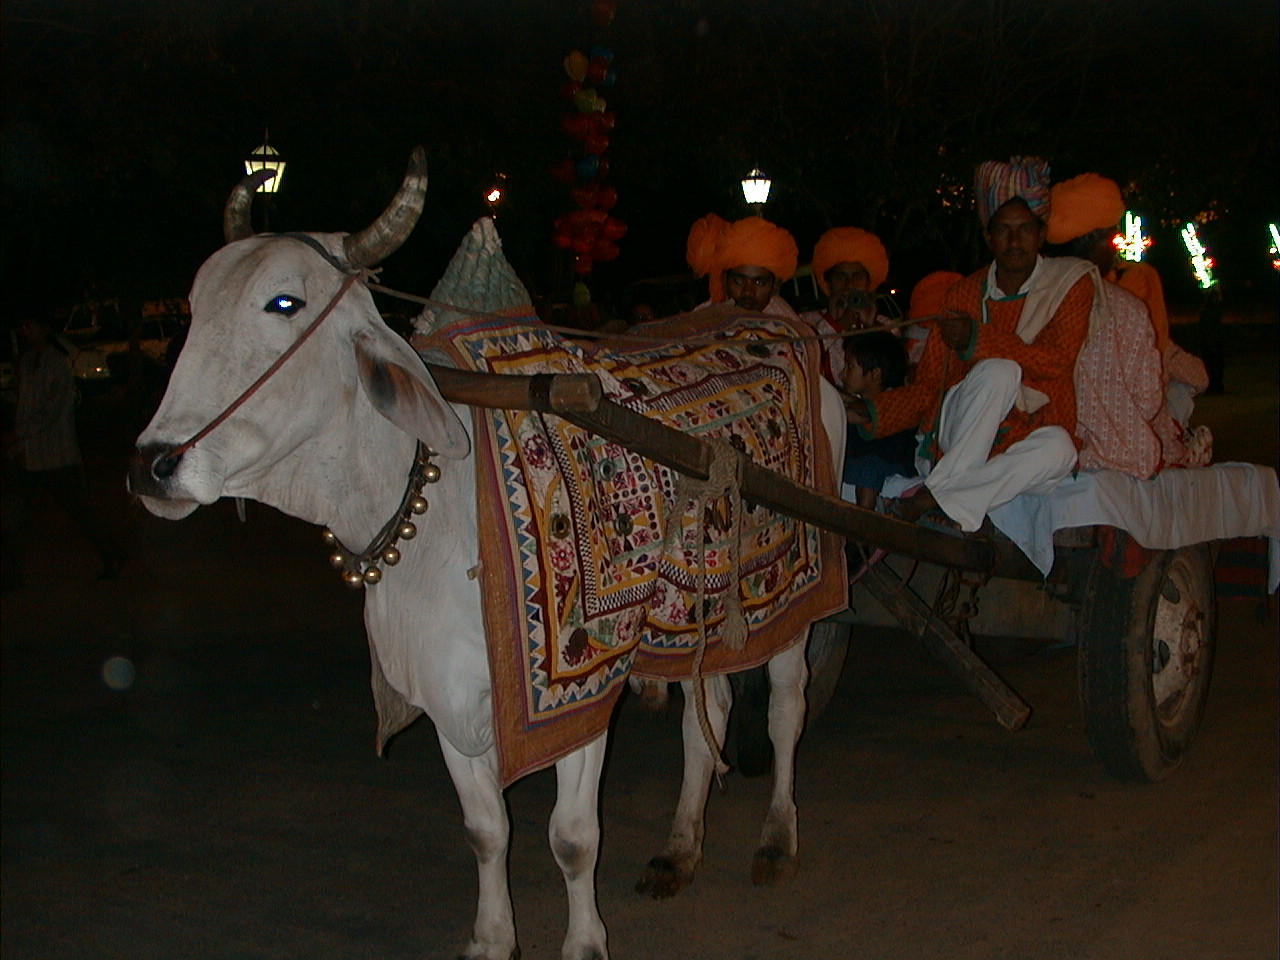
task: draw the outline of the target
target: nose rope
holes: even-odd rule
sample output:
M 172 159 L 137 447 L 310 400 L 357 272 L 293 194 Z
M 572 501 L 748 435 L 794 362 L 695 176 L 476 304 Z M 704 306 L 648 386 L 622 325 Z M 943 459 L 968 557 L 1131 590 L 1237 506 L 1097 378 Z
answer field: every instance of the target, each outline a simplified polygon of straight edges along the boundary
M 181 456 L 220 425 L 265 384 L 320 326 L 355 282 L 361 278 L 356 274 L 348 274 L 338 291 L 320 313 L 293 343 L 272 364 L 260 377 L 214 419 L 189 439 L 166 454 L 161 460 L 173 460 Z

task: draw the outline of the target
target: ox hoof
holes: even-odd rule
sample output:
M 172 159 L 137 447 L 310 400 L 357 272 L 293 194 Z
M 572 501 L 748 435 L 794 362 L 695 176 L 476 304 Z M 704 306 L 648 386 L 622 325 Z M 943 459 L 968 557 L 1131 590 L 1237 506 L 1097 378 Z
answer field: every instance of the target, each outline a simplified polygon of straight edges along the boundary
M 759 886 L 778 886 L 788 881 L 796 872 L 796 857 L 785 852 L 777 846 L 769 845 L 757 850 L 753 858 L 752 871 L 752 884 Z
M 665 899 L 675 895 L 692 881 L 692 871 L 681 870 L 674 861 L 667 857 L 659 857 L 651 859 L 635 888 L 638 893 L 646 893 L 655 899 Z

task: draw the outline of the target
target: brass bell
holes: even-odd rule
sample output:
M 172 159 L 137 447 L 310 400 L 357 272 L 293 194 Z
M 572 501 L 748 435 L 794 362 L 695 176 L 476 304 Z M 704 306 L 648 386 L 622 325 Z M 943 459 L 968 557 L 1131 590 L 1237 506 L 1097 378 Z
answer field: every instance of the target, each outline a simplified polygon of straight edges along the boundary
M 413 513 L 419 515 L 424 514 L 428 508 L 428 503 L 426 499 L 420 496 L 415 496 L 410 501 L 409 506 Z
M 393 546 L 386 549 L 382 555 L 382 561 L 389 566 L 395 566 L 401 559 L 401 551 Z
M 347 561 L 347 555 L 341 551 L 336 551 L 330 556 L 329 561 L 332 566 L 337 569 L 343 567 Z
M 430 483 L 435 483 L 441 478 L 441 471 L 439 466 L 433 463 L 428 463 L 423 469 L 422 474 L 425 480 Z
M 364 577 L 360 572 L 352 570 L 343 574 L 343 579 L 347 586 L 354 589 L 362 587 L 364 583 Z
M 416 526 L 411 522 L 406 520 L 397 527 L 397 536 L 401 539 L 408 540 L 416 536 L 417 530 Z
M 328 545 L 335 545 L 337 542 L 337 537 L 330 529 L 326 528 L 321 532 L 322 540 Z
M 377 566 L 371 566 L 366 568 L 363 574 L 363 579 L 365 583 L 370 585 L 377 584 L 382 578 L 382 572 Z

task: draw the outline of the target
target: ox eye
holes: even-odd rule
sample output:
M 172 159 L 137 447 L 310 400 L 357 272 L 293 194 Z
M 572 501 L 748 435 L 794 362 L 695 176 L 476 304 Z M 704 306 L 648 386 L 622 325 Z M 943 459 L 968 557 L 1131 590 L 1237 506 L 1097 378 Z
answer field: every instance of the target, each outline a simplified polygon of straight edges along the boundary
M 282 314 L 286 317 L 291 317 L 305 306 L 305 302 L 299 298 L 286 295 L 278 295 L 270 300 L 264 308 L 266 312 Z

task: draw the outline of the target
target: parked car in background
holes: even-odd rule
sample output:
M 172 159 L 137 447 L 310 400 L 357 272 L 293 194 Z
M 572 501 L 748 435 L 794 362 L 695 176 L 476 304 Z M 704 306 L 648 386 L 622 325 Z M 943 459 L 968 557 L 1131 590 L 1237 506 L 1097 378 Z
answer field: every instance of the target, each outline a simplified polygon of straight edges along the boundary
M 67 353 L 75 376 L 83 396 L 99 395 L 128 382 L 133 374 L 131 364 L 138 363 L 137 374 L 148 388 L 167 377 L 169 344 L 190 319 L 189 306 L 184 297 L 145 301 L 136 318 L 122 316 L 117 301 L 106 301 L 96 304 L 93 310 L 73 309 L 59 335 L 59 342 Z

